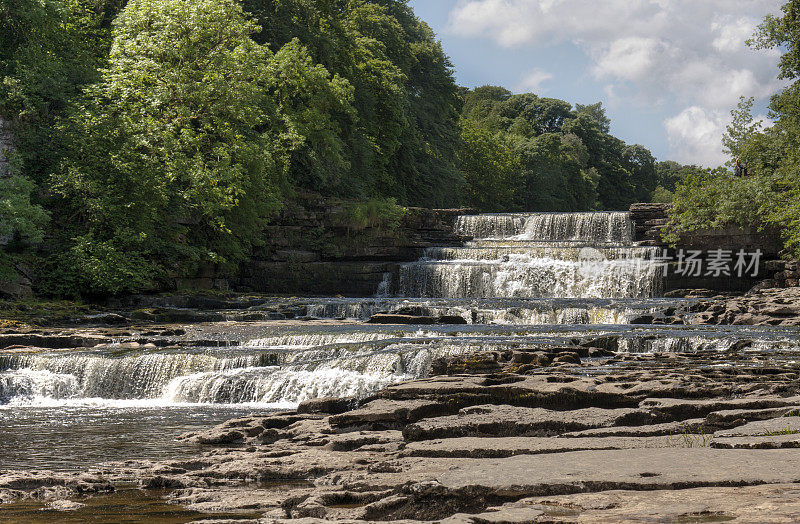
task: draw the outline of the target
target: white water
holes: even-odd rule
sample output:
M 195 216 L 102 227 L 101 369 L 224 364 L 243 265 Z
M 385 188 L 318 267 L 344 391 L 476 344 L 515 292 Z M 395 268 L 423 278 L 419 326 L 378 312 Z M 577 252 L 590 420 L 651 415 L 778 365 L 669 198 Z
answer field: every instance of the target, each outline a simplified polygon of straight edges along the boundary
M 522 324 L 531 325 L 574 324 L 625 324 L 635 317 L 653 312 L 657 304 L 646 301 L 625 301 L 621 303 L 578 300 L 574 301 L 554 300 L 484 300 L 478 299 L 456 300 L 426 299 L 329 299 L 307 304 L 307 315 L 315 318 L 366 320 L 377 313 L 411 313 L 426 316 L 459 316 L 469 324 Z M 261 347 L 279 347 L 284 340 L 274 338 L 251 341 L 249 345 Z M 333 343 L 353 341 L 353 336 L 337 336 L 329 339 L 320 336 L 319 341 L 329 340 Z M 361 335 L 364 341 L 373 337 L 378 340 L 387 335 Z
M 463 216 L 458 219 L 456 225 L 457 233 L 477 239 L 508 239 L 553 242 L 566 241 L 579 241 L 599 243 L 608 243 L 613 242 L 624 244 L 633 242 L 633 229 L 627 212 L 591 212 L 589 213 L 523 213 Z
M 633 228 L 627 213 L 616 212 L 594 213 L 544 213 L 464 216 L 458 219 L 457 229 L 460 234 L 475 238 L 463 248 L 430 248 L 421 260 L 404 266 L 399 273 L 398 291 L 401 296 L 461 298 L 465 297 L 588 298 L 646 298 L 658 294 L 662 270 L 653 260 L 656 250 L 633 246 Z
M 427 316 L 460 315 L 471 326 L 429 329 L 353 326 L 280 329 L 265 327 L 264 332 L 239 346 L 201 350 L 146 350 L 120 355 L 118 351 L 16 355 L 0 356 L 0 406 L 110 406 L 123 407 L 216 405 L 265 407 L 292 406 L 306 399 L 328 396 L 366 396 L 391 383 L 426 376 L 435 358 L 455 354 L 529 347 L 545 343 L 568 344 L 575 338 L 623 332 L 614 327 L 655 309 L 655 300 L 638 300 L 658 294 L 659 271 L 651 249 L 634 246 L 630 221 L 626 213 L 583 213 L 579 214 L 516 214 L 461 217 L 458 224 L 459 233 L 477 238 L 463 247 L 436 247 L 428 249 L 423 259 L 405 266 L 397 283 L 402 295 L 430 298 L 411 299 L 382 297 L 364 300 L 332 299 L 307 304 L 309 316 L 365 319 L 380 311 L 413 311 Z M 620 343 L 622 350 L 632 352 L 690 351 L 728 348 L 734 338 L 679 334 L 653 336 L 649 335 L 626 336 Z
M 328 396 L 363 396 L 392 383 L 426 375 L 434 358 L 470 349 L 468 345 L 434 346 L 423 342 L 412 344 L 388 341 L 398 336 L 385 333 L 354 333 L 335 335 L 294 335 L 255 340 L 250 343 L 278 342 L 275 352 L 258 352 L 251 350 L 240 356 L 218 357 L 212 354 L 160 353 L 121 357 L 90 355 L 44 355 L 4 357 L 0 362 L 0 404 L 22 405 L 91 404 L 126 405 L 135 400 L 136 407 L 180 404 L 249 404 L 262 406 L 293 405 L 307 399 Z M 294 339 L 297 344 L 289 348 L 286 343 Z

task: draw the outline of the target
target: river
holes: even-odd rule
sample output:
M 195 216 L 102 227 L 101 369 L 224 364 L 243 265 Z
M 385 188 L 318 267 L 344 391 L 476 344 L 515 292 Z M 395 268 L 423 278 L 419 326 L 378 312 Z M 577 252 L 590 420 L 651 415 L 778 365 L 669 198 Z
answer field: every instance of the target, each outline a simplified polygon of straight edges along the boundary
M 307 399 L 331 396 L 366 396 L 392 383 L 424 377 L 437 357 L 486 350 L 578 343 L 610 337 L 619 351 L 632 353 L 726 351 L 742 340 L 777 360 L 795 355 L 800 337 L 793 329 L 676 325 L 648 326 L 630 324 L 635 318 L 658 311 L 682 309 L 692 300 L 660 298 L 662 274 L 654 248 L 636 246 L 627 212 L 477 215 L 461 217 L 456 225 L 461 234 L 475 238 L 462 247 L 430 247 L 419 261 L 405 265 L 393 279 L 388 276 L 374 297 L 361 299 L 333 298 L 291 299 L 304 305 L 308 316 L 337 322 L 217 322 L 205 327 L 217 334 L 215 343 L 133 347 L 121 340 L 93 348 L 69 351 L 8 352 L 0 355 L 0 464 L 9 469 L 43 468 L 61 470 L 93 468 L 112 461 L 159 459 L 194 454 L 197 449 L 175 440 L 182 433 L 239 416 L 290 408 Z M 453 325 L 377 325 L 361 323 L 379 311 L 461 318 Z M 281 298 L 265 298 L 258 308 L 287 301 Z

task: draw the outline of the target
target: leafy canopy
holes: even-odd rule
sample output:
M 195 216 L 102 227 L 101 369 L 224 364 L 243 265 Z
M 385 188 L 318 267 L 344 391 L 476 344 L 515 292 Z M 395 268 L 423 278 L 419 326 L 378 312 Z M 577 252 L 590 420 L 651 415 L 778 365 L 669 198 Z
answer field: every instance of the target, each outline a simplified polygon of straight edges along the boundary
M 461 155 L 461 167 L 467 182 L 467 200 L 482 209 L 496 211 L 578 211 L 598 209 L 627 209 L 631 203 L 649 200 L 656 187 L 655 159 L 645 147 L 628 145 L 609 134 L 610 122 L 601 104 L 573 106 L 563 100 L 540 97 L 531 93 L 515 95 L 502 87 L 484 86 L 463 92 L 462 131 L 464 151 Z M 489 152 L 477 144 L 478 140 L 486 141 L 497 155 L 493 163 L 485 158 L 479 164 L 475 155 L 486 156 Z M 504 174 L 502 166 L 512 166 L 519 171 L 515 177 Z
M 800 81 L 796 80 L 800 73 L 800 0 L 791 0 L 782 6 L 783 17 L 767 16 L 755 35 L 748 43 L 758 49 L 778 49 L 782 52 L 779 78 L 795 80 L 793 84 L 771 98 L 770 115 L 775 124 L 766 128 L 752 116 L 753 99 L 744 99 L 732 113 L 732 121 L 723 140 L 726 150 L 731 156 L 728 166 L 734 166 L 737 161 L 746 168 L 747 176 L 735 177 L 729 170 L 721 169 L 692 178 L 677 188 L 675 196 L 676 211 L 671 221 L 669 239 L 675 242 L 681 233 L 728 223 L 744 226 L 766 227 L 773 226 L 780 230 L 792 255 L 800 257 Z
M 279 208 L 290 155 L 310 138 L 326 145 L 326 154 L 337 156 L 336 128 L 320 109 L 332 106 L 347 111 L 351 91 L 347 83 L 312 64 L 306 49 L 294 40 L 275 53 L 250 37 L 258 30 L 234 0 L 132 0 L 116 19 L 108 68 L 103 70 L 101 81 L 86 90 L 86 99 L 75 108 L 66 131 L 70 139 L 69 155 L 53 182 L 78 217 L 76 243 L 69 253 L 70 261 L 88 276 L 85 285 L 99 292 L 116 292 L 141 286 L 155 275 L 189 275 L 205 264 L 234 264 L 244 258 L 266 222 Z M 114 278 L 121 274 L 130 280 Z

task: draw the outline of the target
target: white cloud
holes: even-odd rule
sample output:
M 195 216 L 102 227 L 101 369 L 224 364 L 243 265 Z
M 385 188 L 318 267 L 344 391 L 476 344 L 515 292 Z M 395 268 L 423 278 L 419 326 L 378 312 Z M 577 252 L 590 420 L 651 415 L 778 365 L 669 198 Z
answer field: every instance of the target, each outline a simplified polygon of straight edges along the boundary
M 605 47 L 597 60 L 594 70 L 595 75 L 602 78 L 608 77 L 626 80 L 637 80 L 647 74 L 655 65 L 657 57 L 662 51 L 664 44 L 653 38 L 631 37 L 626 37 L 615 40 Z
M 537 68 L 528 73 L 516 87 L 517 91 L 522 92 L 529 92 L 540 93 L 544 91 L 543 84 L 554 77 L 552 73 Z
M 778 52 L 753 51 L 744 44 L 766 13 L 778 13 L 784 0 L 461 0 L 451 13 L 448 31 L 463 36 L 488 38 L 505 47 L 538 46 L 571 43 L 579 47 L 591 61 L 590 73 L 605 84 L 608 92 L 625 92 L 631 102 L 648 106 L 671 107 L 680 114 L 664 121 L 665 131 L 675 148 L 673 157 L 680 161 L 693 161 L 701 155 L 711 159 L 721 158 L 717 141 L 704 136 L 699 142 L 696 129 L 690 136 L 676 128 L 691 121 L 710 133 L 721 131 L 720 123 L 742 96 L 753 97 L 762 102 L 784 85 L 776 80 Z M 702 155 L 696 152 L 696 147 L 715 147 L 715 151 Z M 683 138 L 692 138 L 700 146 L 686 147 Z
M 677 115 L 664 121 L 664 126 L 667 132 L 669 143 L 674 153 L 678 155 L 682 162 L 701 165 L 714 166 L 723 164 L 727 159 L 723 153 L 721 139 L 726 127 L 730 122 L 730 117 L 726 117 L 721 111 L 709 111 L 697 106 L 690 106 Z
M 712 43 L 713 47 L 718 51 L 723 52 L 735 52 L 740 51 L 746 46 L 745 41 L 752 36 L 756 28 L 753 20 L 743 17 L 734 21 L 728 20 L 726 21 L 720 20 L 713 22 L 711 28 L 715 37 Z

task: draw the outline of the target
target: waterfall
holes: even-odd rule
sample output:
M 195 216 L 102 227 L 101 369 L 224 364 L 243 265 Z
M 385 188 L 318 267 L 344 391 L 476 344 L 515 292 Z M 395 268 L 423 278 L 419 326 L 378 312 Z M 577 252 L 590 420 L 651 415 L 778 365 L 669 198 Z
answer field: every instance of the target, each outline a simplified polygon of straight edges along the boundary
M 462 216 L 457 219 L 455 229 L 457 234 L 467 237 L 480 238 L 505 238 L 520 234 L 524 228 L 526 220 L 526 215 L 518 214 L 494 214 L 490 215 L 476 215 Z
M 578 241 L 598 243 L 604 242 L 631 243 L 633 239 L 633 227 L 627 212 L 590 212 L 586 213 L 528 213 L 476 215 L 458 217 L 456 224 L 456 232 L 460 235 L 477 239 L 508 239 L 552 242 L 563 241 Z
M 641 300 L 657 294 L 660 273 L 653 248 L 635 246 L 627 213 L 549 213 L 464 216 L 457 219 L 457 233 L 473 239 L 461 247 L 429 247 L 420 260 L 404 265 L 394 283 L 387 275 L 376 298 L 361 300 L 340 298 L 303 300 L 302 306 L 311 317 L 365 319 L 381 311 L 434 317 L 459 315 L 470 325 L 421 327 L 343 325 L 271 326 L 239 346 L 184 349 L 145 349 L 123 353 L 114 348 L 68 353 L 61 352 L 0 355 L 0 406 L 103 404 L 118 406 L 136 402 L 151 405 L 215 404 L 224 405 L 290 405 L 312 398 L 328 396 L 365 396 L 392 383 L 427 376 L 435 359 L 450 355 L 531 347 L 540 344 L 564 345 L 587 333 L 600 334 L 599 324 L 622 324 L 653 309 L 653 300 Z M 681 337 L 633 336 L 619 345 L 629 352 L 685 350 L 718 347 L 704 339 Z
M 528 215 L 525 219 L 524 231 L 514 239 L 551 242 L 564 241 L 579 241 L 591 243 L 620 243 L 629 244 L 633 242 L 633 226 L 627 212 L 594 212 L 590 213 L 543 213 Z
M 487 326 L 462 326 L 398 330 L 375 330 L 361 342 L 342 342 L 349 334 L 340 334 L 316 339 L 330 344 L 310 346 L 220 349 L 214 348 L 187 354 L 176 350 L 121 356 L 110 354 L 68 354 L 60 353 L 5 356 L 0 362 L 0 407 L 97 405 L 111 407 L 201 404 L 271 406 L 289 407 L 307 399 L 330 396 L 366 396 L 390 384 L 427 376 L 434 360 L 440 357 L 489 351 L 504 351 L 546 345 L 574 344 L 576 339 L 590 339 L 607 334 L 619 336 L 619 350 L 630 353 L 720 351 L 729 349 L 740 335 L 674 332 L 666 328 L 662 335 L 650 330 L 635 332 L 599 329 L 595 326 L 577 327 L 582 324 L 594 323 L 598 313 L 589 308 L 566 308 L 539 312 L 575 326 L 496 326 L 487 331 Z M 784 347 L 797 349 L 797 340 L 777 339 L 758 343 L 777 352 Z M 320 334 L 294 334 L 260 338 L 284 343 L 290 337 L 303 344 Z M 516 311 L 512 308 L 507 311 L 507 320 L 516 315 L 527 316 L 532 310 Z
M 114 406 L 129 400 L 150 401 L 154 404 L 295 404 L 307 399 L 323 396 L 363 396 L 397 381 L 426 376 L 434 357 L 475 350 L 472 344 L 441 345 L 429 340 L 402 342 L 396 334 L 374 333 L 355 343 L 352 335 L 290 335 L 254 340 L 250 344 L 261 343 L 266 349 L 271 342 L 278 342 L 267 351 L 242 350 L 221 354 L 216 350 L 196 354 L 164 353 L 117 357 L 109 355 L 21 355 L 4 357 L 0 374 L 0 404 L 27 405 L 50 405 L 54 402 L 104 401 Z M 293 347 L 284 344 L 293 338 L 298 344 Z M 311 340 L 328 344 L 312 345 Z
M 657 249 L 633 246 L 633 227 L 627 212 L 594 212 L 590 213 L 549 213 L 481 215 L 459 217 L 456 226 L 458 233 L 474 238 L 462 248 L 430 247 L 419 261 L 404 265 L 400 270 L 397 288 L 400 296 L 458 298 L 471 297 L 584 298 L 646 298 L 658 294 L 662 270 L 653 260 Z
M 618 304 L 611 301 L 582 300 L 496 299 L 485 300 L 478 298 L 455 300 L 433 298 L 416 300 L 410 299 L 326 299 L 306 305 L 309 316 L 324 319 L 341 319 L 366 320 L 377 313 L 407 314 L 411 313 L 429 317 L 452 316 L 463 317 L 468 324 L 515 324 L 538 325 L 567 324 L 625 324 L 632 318 L 654 312 L 655 305 L 646 303 L 630 304 L 626 301 Z M 322 337 L 318 335 L 307 335 L 302 337 L 258 339 L 247 344 L 256 347 L 278 347 L 289 342 L 300 342 L 304 345 L 309 345 L 313 342 L 338 343 L 356 340 L 351 336 L 346 335 Z M 360 341 L 365 341 L 371 337 L 382 337 L 386 335 L 361 335 Z

